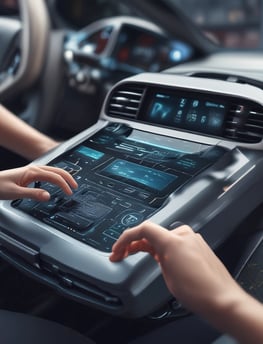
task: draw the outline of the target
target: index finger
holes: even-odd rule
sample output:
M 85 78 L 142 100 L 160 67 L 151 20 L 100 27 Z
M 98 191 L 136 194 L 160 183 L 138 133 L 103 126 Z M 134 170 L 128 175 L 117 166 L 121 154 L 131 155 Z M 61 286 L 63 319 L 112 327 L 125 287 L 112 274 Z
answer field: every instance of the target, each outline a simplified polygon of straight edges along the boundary
M 43 165 L 45 166 L 40 167 L 44 170 L 57 173 L 58 174 L 74 189 L 78 187 L 78 185 L 77 183 L 70 173 L 61 168 L 57 167 L 50 166 L 46 165 L 47 166 Z
M 35 181 L 44 181 L 49 182 L 55 184 L 63 190 L 68 195 L 73 194 L 70 187 L 77 188 L 77 183 L 69 173 L 62 169 L 48 166 L 34 166 L 29 169 L 25 171 L 20 184 L 21 186 L 25 186 Z
M 127 255 L 142 251 L 147 252 L 155 256 L 158 250 L 160 250 L 164 245 L 160 245 L 160 243 L 169 240 L 169 231 L 162 227 L 148 221 L 146 221 L 141 224 L 137 226 L 130 229 L 125 230 L 119 238 L 112 248 L 112 253 L 110 257 L 110 261 L 118 261 L 124 259 Z

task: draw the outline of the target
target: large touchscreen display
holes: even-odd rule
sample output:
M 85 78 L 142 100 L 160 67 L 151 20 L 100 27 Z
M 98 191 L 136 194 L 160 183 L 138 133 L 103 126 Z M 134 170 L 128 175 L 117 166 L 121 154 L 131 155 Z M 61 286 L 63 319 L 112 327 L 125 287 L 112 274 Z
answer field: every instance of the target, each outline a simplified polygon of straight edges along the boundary
M 149 218 L 163 207 L 170 195 L 176 192 L 195 176 L 209 166 L 225 153 L 225 149 L 155 134 L 131 128 L 125 124 L 109 123 L 106 127 L 51 161 L 50 165 L 64 169 L 74 176 L 78 183 L 78 187 L 71 196 L 67 196 L 56 186 L 47 182 L 42 182 L 41 187 L 45 189 L 52 195 L 48 202 L 40 202 L 30 199 L 21 199 L 13 202 L 12 206 L 34 217 L 45 224 L 65 233 L 95 248 L 105 252 L 110 252 L 113 244 L 124 230 Z
M 156 92 L 151 95 L 149 104 L 144 114 L 143 119 L 151 123 L 156 123 L 167 126 L 205 133 L 213 135 L 219 135 L 222 133 L 226 111 L 226 106 L 223 102 L 219 102 L 211 97 L 211 99 L 200 96 L 190 96 L 183 93 L 166 92 Z

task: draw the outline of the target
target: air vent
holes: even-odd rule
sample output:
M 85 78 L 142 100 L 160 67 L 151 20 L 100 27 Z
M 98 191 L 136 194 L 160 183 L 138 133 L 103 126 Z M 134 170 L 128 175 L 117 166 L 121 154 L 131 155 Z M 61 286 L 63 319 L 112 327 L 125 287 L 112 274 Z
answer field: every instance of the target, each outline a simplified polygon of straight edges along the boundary
M 257 143 L 261 141 L 263 137 L 263 107 L 257 105 L 253 106 L 249 105 L 233 105 L 230 110 L 227 119 L 225 129 L 224 137 L 236 140 L 236 141 L 250 143 Z
M 113 91 L 107 105 L 106 112 L 108 116 L 118 117 L 132 119 L 136 119 L 139 111 L 143 96 L 145 92 L 145 87 L 140 86 L 136 85 L 126 84 L 127 85 L 122 85 L 118 88 Z

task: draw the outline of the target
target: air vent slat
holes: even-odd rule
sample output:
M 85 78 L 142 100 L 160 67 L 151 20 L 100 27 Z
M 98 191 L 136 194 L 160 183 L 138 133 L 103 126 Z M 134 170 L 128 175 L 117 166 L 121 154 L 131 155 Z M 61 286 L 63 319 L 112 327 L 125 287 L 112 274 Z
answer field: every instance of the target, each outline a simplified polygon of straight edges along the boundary
M 261 107 L 257 104 L 251 104 L 246 106 L 237 104 L 233 104 L 230 109 L 225 124 L 226 122 L 224 137 L 233 139 L 240 142 L 253 143 L 257 143 L 261 141 L 263 137 L 263 107 Z
M 120 102 L 124 102 L 128 100 L 132 103 L 139 104 L 140 100 L 140 99 L 138 100 L 125 98 L 123 97 L 114 97 L 111 99 L 117 102 L 117 103 Z
M 123 105 L 119 104 L 111 104 L 111 108 L 114 109 L 122 109 L 123 107 Z M 137 107 L 128 106 L 124 107 L 128 110 L 137 111 Z
M 119 111 L 113 111 L 112 110 L 111 115 L 114 115 L 120 117 L 123 115 L 123 112 Z M 136 116 L 134 114 L 130 113 L 131 114 L 126 113 L 125 116 L 127 118 L 135 118 Z
M 136 119 L 139 112 L 143 96 L 145 91 L 145 87 L 141 87 L 137 85 L 131 84 L 120 85 L 122 86 L 114 91 L 112 95 L 109 99 L 108 104 L 106 108 L 106 115 L 111 116 L 123 118 Z
M 258 125 L 246 124 L 244 127 L 244 129 L 248 131 L 249 132 L 254 133 L 254 132 L 263 134 L 263 125 Z
M 249 115 L 252 116 L 260 116 L 263 120 L 263 113 L 258 111 L 250 111 Z

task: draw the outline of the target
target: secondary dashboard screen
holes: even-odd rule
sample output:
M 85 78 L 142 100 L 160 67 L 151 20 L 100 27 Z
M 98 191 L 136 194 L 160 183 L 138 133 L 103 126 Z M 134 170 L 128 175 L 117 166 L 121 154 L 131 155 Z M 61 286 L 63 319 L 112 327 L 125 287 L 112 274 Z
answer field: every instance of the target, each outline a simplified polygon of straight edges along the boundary
M 213 135 L 219 135 L 222 133 L 226 110 L 226 106 L 224 103 L 216 101 L 212 99 L 206 99 L 202 97 L 187 97 L 183 94 L 178 94 L 171 92 L 155 92 L 151 97 L 151 99 L 143 119 L 151 123 L 156 123 L 176 128 L 180 128 L 192 131 L 196 131 Z
M 143 166 L 123 160 L 117 159 L 103 170 L 102 173 L 106 175 L 111 176 L 116 179 L 122 178 L 126 180 L 130 180 L 134 182 L 145 186 L 152 189 L 160 191 L 164 190 L 166 187 L 177 179 L 177 176 L 151 168 Z

